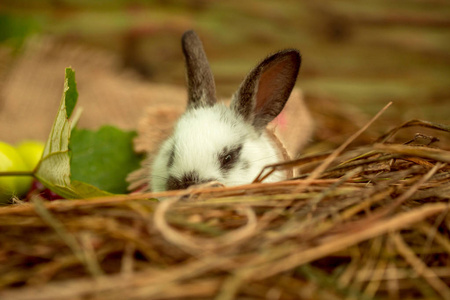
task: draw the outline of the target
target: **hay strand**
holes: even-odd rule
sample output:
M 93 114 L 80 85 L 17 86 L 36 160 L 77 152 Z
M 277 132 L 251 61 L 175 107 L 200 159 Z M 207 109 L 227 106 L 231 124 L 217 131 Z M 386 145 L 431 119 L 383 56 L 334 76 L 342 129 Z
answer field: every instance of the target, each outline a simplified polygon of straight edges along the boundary
M 47 203 L 36 197 L 32 202 L 0 208 L 0 299 L 231 299 L 242 298 L 317 299 L 362 299 L 407 297 L 420 299 L 448 297 L 450 280 L 450 170 L 447 150 L 424 145 L 378 143 L 350 149 L 344 147 L 328 161 L 330 154 L 320 154 L 291 163 L 292 167 L 304 168 L 305 164 L 327 166 L 318 172 L 313 169 L 297 178 L 278 183 L 258 183 L 233 187 L 202 186 L 186 190 L 111 196 L 84 200 L 61 200 Z

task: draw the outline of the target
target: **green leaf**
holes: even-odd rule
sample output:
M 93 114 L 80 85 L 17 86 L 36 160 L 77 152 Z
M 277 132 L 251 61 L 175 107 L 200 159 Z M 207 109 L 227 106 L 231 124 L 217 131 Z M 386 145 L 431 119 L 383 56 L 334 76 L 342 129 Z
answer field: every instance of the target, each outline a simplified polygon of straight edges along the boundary
M 78 95 L 76 90 L 75 75 L 74 71 L 70 68 L 66 68 L 65 76 L 64 91 L 57 114 L 44 150 L 42 158 L 35 170 L 34 176 L 46 187 L 65 198 L 84 198 L 97 196 L 110 195 L 108 193 L 82 182 L 73 183 L 71 180 L 69 145 L 71 130 L 71 122 L 69 119 L 76 104 Z
M 65 77 L 64 94 L 63 98 L 65 102 L 66 110 L 66 117 L 68 120 L 71 116 L 77 102 L 78 96 L 77 87 L 76 89 L 75 72 L 70 68 L 66 68 L 65 71 Z
M 71 179 L 88 183 L 102 190 L 118 194 L 127 192 L 127 184 L 125 179 L 128 174 L 140 166 L 141 157 L 136 155 L 133 149 L 132 140 L 136 135 L 134 131 L 126 132 L 111 126 L 103 126 L 98 131 L 73 129 L 69 147 L 72 153 L 72 160 L 70 164 L 72 174 Z

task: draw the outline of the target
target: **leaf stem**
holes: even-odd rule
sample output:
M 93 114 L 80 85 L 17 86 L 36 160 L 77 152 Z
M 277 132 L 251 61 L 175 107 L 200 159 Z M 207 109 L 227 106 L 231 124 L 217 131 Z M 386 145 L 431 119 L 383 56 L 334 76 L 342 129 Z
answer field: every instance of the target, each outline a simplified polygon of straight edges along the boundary
M 4 172 L 0 172 L 0 177 L 3 176 L 34 176 L 34 172 L 32 171 L 6 171 Z

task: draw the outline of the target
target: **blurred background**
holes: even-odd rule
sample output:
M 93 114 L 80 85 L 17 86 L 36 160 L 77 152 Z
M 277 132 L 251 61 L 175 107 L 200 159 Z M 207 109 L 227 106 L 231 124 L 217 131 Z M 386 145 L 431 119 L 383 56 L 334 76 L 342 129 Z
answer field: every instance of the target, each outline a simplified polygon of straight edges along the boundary
M 301 88 L 317 122 L 316 140 L 338 142 L 354 132 L 389 101 L 395 102 L 373 129 L 377 134 L 411 119 L 419 119 L 450 124 L 450 2 L 446 0 L 374 0 L 370 1 L 296 0 L 229 0 L 225 1 L 139 0 L 1 0 L 0 9 L 0 140 L 14 142 L 26 138 L 46 139 L 58 106 L 63 88 L 65 67 L 72 66 L 76 73 L 79 95 L 79 103 L 84 109 L 80 122 L 81 127 L 97 127 L 102 124 L 112 124 L 127 129 L 135 128 L 146 107 L 185 103 L 184 65 L 179 39 L 184 31 L 194 28 L 201 37 L 217 83 L 219 97 L 230 97 L 248 71 L 269 53 L 285 48 L 297 48 L 301 51 L 303 60 L 297 87 Z

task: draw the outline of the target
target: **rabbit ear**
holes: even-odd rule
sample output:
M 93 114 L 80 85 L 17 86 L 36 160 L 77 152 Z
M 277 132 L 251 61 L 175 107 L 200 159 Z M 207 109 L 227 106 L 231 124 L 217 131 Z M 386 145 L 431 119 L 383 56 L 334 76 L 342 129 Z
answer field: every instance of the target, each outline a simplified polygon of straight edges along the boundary
M 287 49 L 276 53 L 268 57 L 249 73 L 234 96 L 231 104 L 231 108 L 248 122 L 253 125 L 257 131 L 262 131 L 270 121 L 272 121 L 282 110 L 294 86 L 300 68 L 301 60 L 300 53 L 296 50 Z
M 182 47 L 186 65 L 188 89 L 188 109 L 205 106 L 213 106 L 216 102 L 216 95 L 214 79 L 205 53 L 201 42 L 198 36 L 194 31 L 191 30 L 184 33 L 182 37 Z

